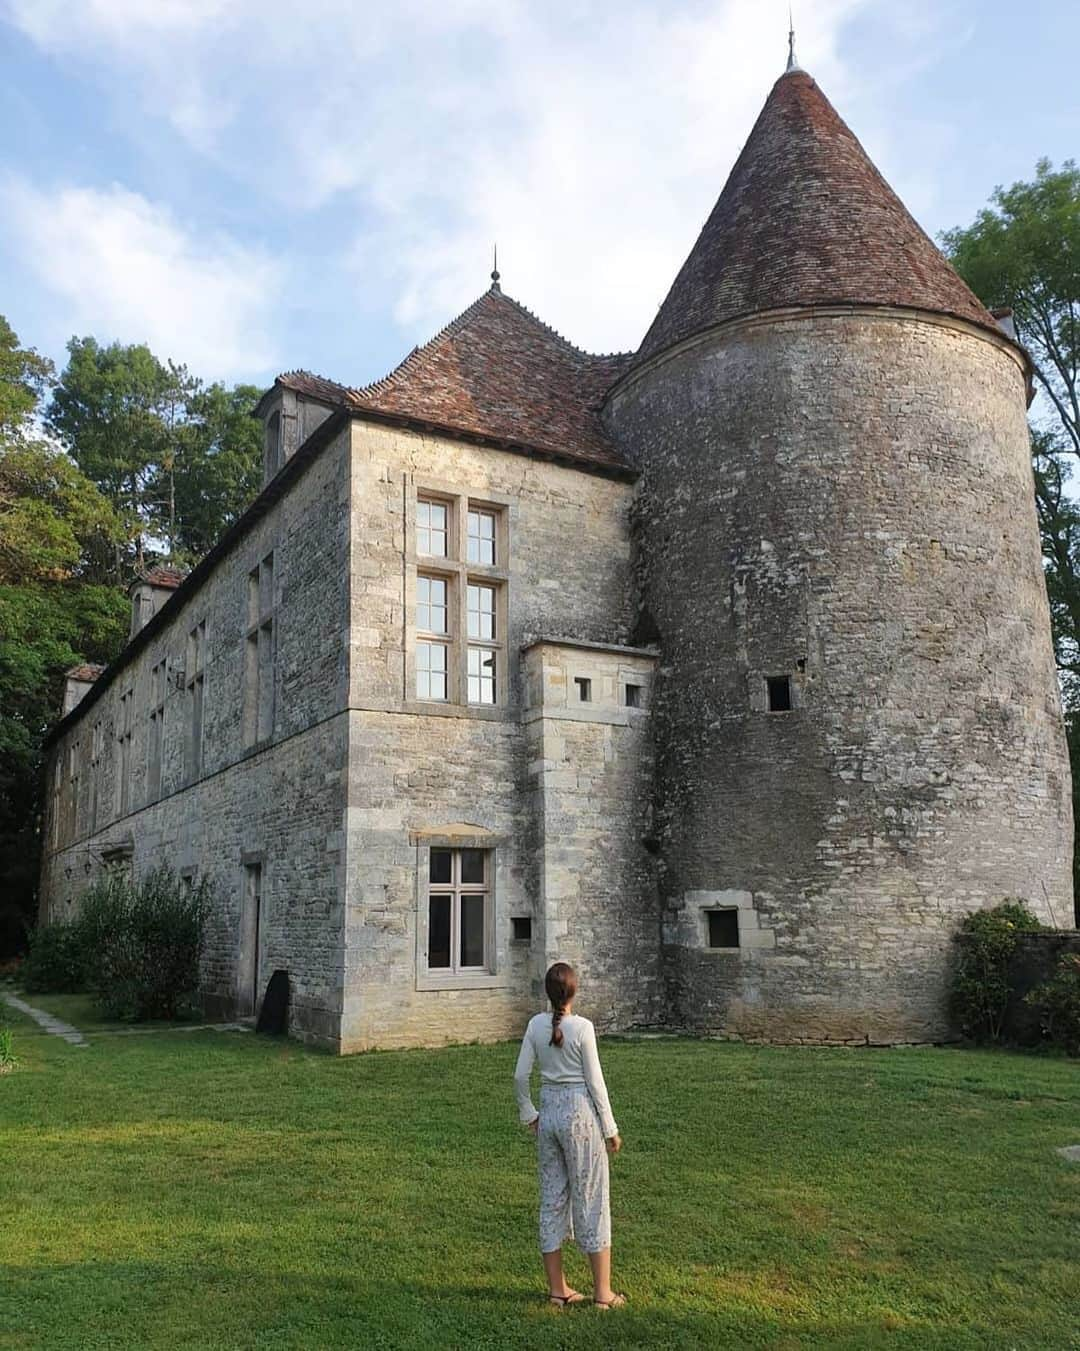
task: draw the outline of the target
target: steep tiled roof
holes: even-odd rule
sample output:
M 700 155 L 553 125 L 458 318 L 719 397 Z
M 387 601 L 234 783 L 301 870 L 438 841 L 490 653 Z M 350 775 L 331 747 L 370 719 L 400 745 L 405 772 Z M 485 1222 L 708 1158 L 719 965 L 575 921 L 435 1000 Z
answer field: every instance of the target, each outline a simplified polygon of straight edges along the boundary
M 279 383 L 314 398 L 338 404 L 360 414 L 366 412 L 592 464 L 621 467 L 623 462 L 603 430 L 598 410 L 605 393 L 631 362 L 630 354 L 596 356 L 579 350 L 495 286 L 486 292 L 425 345 L 416 348 L 386 377 L 360 389 L 350 389 L 301 371 L 279 376 Z
M 713 210 L 643 342 L 636 360 L 641 360 L 714 325 L 739 316 L 781 307 L 849 303 L 897 305 L 947 313 L 996 330 L 994 320 L 917 224 L 872 163 L 863 148 L 809 75 L 797 70 L 778 79 Z

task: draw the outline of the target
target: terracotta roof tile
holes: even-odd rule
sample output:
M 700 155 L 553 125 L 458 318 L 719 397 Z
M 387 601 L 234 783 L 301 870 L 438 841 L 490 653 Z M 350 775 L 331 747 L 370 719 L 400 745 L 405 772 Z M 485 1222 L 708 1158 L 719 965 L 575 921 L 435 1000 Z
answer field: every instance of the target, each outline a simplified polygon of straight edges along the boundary
M 907 211 L 810 75 L 795 71 L 777 81 L 712 212 L 639 349 L 638 361 L 725 320 L 774 308 L 843 303 L 886 304 L 947 313 L 996 330 L 994 320 Z
M 106 668 L 102 665 L 91 663 L 83 663 L 67 670 L 64 675 L 70 679 L 91 683 L 97 680 Z
M 575 347 L 494 285 L 425 345 L 415 348 L 389 375 L 365 387 L 353 390 L 302 371 L 279 376 L 279 382 L 301 393 L 350 408 L 507 443 L 577 461 L 612 466 L 625 465 L 601 425 L 599 407 L 606 392 L 629 365 L 631 354 L 591 355 Z
M 145 582 L 155 587 L 173 589 L 179 587 L 187 574 L 185 570 L 165 565 L 154 566 L 140 575 L 137 581 Z

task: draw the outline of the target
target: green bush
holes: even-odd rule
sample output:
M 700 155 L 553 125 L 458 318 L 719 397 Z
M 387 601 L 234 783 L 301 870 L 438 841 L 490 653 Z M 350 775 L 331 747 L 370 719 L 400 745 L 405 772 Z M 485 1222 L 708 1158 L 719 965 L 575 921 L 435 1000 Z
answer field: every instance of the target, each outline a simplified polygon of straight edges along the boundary
M 14 1053 L 13 1044 L 13 1036 L 9 1028 L 0 1023 L 0 1074 L 6 1073 L 14 1069 L 18 1065 L 18 1060 Z
M 1032 989 L 1025 997 L 1025 1002 L 1038 1012 L 1044 1033 L 1052 1044 L 1060 1046 L 1071 1055 L 1080 1056 L 1080 954 L 1072 953 L 1063 956 L 1050 980 Z
M 206 918 L 213 896 L 208 880 L 187 889 L 168 867 L 160 867 L 133 884 L 112 880 L 101 884 L 84 898 L 81 923 L 94 952 L 88 971 L 88 985 L 104 1015 L 130 1021 L 174 1018 L 194 1004 Z
M 1020 933 L 1038 931 L 1043 927 L 1022 901 L 1007 901 L 991 909 L 976 912 L 965 917 L 956 936 L 950 997 L 951 1012 L 955 1024 L 965 1037 L 981 1042 L 997 1042 L 1001 1040 L 1003 1024 L 1010 993 L 1008 974 L 1010 960 Z
M 86 955 L 78 923 L 57 923 L 40 927 L 30 933 L 28 954 L 18 975 L 23 988 L 29 993 L 65 993 L 84 989 L 86 974 Z

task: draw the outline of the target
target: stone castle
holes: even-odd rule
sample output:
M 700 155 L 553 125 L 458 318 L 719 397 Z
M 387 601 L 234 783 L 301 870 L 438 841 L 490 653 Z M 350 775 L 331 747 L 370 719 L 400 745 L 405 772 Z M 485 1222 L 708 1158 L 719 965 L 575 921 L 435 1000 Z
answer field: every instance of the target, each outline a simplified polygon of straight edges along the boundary
M 99 870 L 171 867 L 217 884 L 203 980 L 210 1013 L 252 1014 L 274 969 L 290 973 L 292 1033 L 339 1051 L 515 1036 L 542 997 L 542 972 L 558 957 L 582 970 L 583 1008 L 602 1028 L 661 1027 L 803 1042 L 915 1042 L 942 1038 L 948 940 L 963 914 L 1019 895 L 1049 924 L 1071 917 L 1070 785 L 1034 504 L 1026 409 L 1032 368 L 1009 327 L 980 304 L 912 219 L 812 79 L 793 65 L 774 87 L 717 203 L 637 353 L 598 357 L 576 349 L 494 285 L 381 382 L 353 389 L 300 372 L 282 375 L 255 410 L 265 425 L 265 488 L 190 576 L 153 571 L 134 589 L 131 642 L 109 669 L 77 668 L 50 746 L 42 918 L 63 919 Z

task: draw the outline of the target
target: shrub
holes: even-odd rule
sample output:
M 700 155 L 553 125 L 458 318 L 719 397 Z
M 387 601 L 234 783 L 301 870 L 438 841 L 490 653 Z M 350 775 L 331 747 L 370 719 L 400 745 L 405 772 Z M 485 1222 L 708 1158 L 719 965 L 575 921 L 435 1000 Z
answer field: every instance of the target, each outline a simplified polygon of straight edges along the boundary
M 175 1017 L 195 1000 L 206 915 L 213 895 L 208 880 L 186 890 L 169 868 L 162 866 L 134 883 L 112 881 L 98 886 L 84 901 L 84 925 L 96 952 L 89 971 L 89 986 L 105 1015 L 131 1021 Z
M 1063 956 L 1050 980 L 1032 989 L 1025 997 L 1025 1002 L 1038 1012 L 1044 1033 L 1053 1044 L 1060 1046 L 1072 1055 L 1080 1056 L 1080 954 L 1072 953 Z
M 950 1005 L 954 1021 L 964 1035 L 976 1041 L 1000 1042 L 1005 1013 L 1010 994 L 1008 968 L 1019 934 L 1038 930 L 1043 927 L 1022 901 L 1007 901 L 991 909 L 976 912 L 964 917 L 957 934 L 952 973 Z
M 57 923 L 39 927 L 30 933 L 28 954 L 21 968 L 20 977 L 23 988 L 30 993 L 65 993 L 83 989 L 85 980 L 85 953 L 78 923 Z
M 12 1032 L 4 1025 L 0 1023 L 0 1074 L 4 1074 L 16 1068 L 18 1060 L 14 1053 Z

